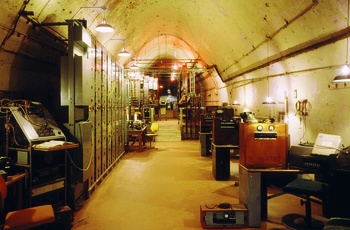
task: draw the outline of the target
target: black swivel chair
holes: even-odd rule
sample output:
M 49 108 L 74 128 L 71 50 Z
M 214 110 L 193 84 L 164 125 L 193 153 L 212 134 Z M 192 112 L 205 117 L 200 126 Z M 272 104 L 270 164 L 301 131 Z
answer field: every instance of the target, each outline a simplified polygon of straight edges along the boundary
M 283 187 L 283 191 L 297 196 L 302 198 L 301 203 L 303 206 L 305 203 L 305 215 L 297 214 L 294 213 L 288 214 L 282 217 L 282 223 L 289 228 L 298 230 L 303 229 L 323 229 L 324 225 L 322 221 L 312 218 L 311 206 L 311 202 L 322 204 L 326 202 L 327 198 L 328 190 L 328 185 L 325 183 L 306 179 L 302 178 L 298 178 Z M 318 198 L 322 200 L 322 201 L 311 198 L 313 197 Z

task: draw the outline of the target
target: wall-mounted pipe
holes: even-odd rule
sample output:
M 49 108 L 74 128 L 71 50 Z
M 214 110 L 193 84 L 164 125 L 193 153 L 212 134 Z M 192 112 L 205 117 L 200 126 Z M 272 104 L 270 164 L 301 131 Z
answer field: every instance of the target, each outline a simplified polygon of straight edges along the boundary
M 246 85 L 252 84 L 260 81 L 265 80 L 268 78 L 272 78 L 277 77 L 286 76 L 294 74 L 317 71 L 325 69 L 329 69 L 338 68 L 342 67 L 344 65 L 333 65 L 331 66 L 325 66 L 321 67 L 304 69 L 300 70 L 283 72 L 284 73 L 274 74 L 268 75 L 263 77 L 248 79 L 241 80 L 228 83 L 224 86 L 223 87 L 219 87 L 218 89 L 222 89 L 227 88 L 230 86 L 232 86 L 232 88 L 237 88 L 242 87 Z M 212 88 L 207 88 L 202 92 L 207 92 L 216 89 L 215 87 L 210 87 Z M 205 77 L 208 78 L 209 76 Z
M 231 75 L 227 78 L 222 80 L 226 82 L 230 81 L 245 74 L 250 73 L 259 69 L 264 68 L 270 65 L 301 54 L 320 48 L 327 45 L 332 44 L 340 40 L 344 39 L 348 37 L 350 33 L 350 27 L 341 30 L 324 36 L 320 38 L 315 39 L 311 45 L 310 41 L 300 44 L 289 49 L 283 52 L 284 55 L 277 54 L 268 58 L 266 58 L 264 62 L 259 64 L 251 65 L 236 72 Z

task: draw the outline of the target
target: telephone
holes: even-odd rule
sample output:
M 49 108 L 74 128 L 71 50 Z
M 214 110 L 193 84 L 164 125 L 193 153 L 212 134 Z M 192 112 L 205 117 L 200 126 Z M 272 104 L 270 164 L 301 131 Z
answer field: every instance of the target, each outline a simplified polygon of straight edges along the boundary
M 8 157 L 1 156 L 0 159 L 0 170 L 6 171 L 5 172 L 9 175 L 14 175 L 15 173 L 15 162 Z
M 304 100 L 298 100 L 295 105 L 296 111 L 296 115 L 303 116 L 308 116 L 308 115 L 311 110 L 311 103 L 306 99 L 302 99 Z

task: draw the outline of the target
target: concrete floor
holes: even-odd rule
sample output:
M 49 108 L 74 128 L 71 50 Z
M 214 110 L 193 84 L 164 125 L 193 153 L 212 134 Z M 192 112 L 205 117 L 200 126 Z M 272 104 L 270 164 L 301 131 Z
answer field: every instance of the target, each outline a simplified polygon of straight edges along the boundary
M 237 160 L 231 158 L 231 176 L 229 181 L 216 181 L 212 174 L 211 157 L 203 157 L 200 153 L 199 141 L 195 140 L 177 142 L 155 142 L 151 144 L 158 149 L 149 149 L 142 152 L 128 152 L 99 187 L 86 202 L 81 210 L 75 212 L 74 216 L 73 229 L 119 229 L 126 230 L 141 229 L 145 230 L 172 229 L 202 229 L 200 222 L 200 205 L 207 204 L 218 204 L 224 202 L 239 204 L 239 188 L 235 183 L 238 179 L 238 169 Z M 304 213 L 304 206 L 300 206 L 300 199 L 291 195 L 286 194 L 269 200 L 268 221 L 263 221 L 260 229 L 286 229 L 281 223 L 282 216 L 290 212 Z M 321 207 L 313 203 L 312 210 L 315 215 L 321 215 Z M 159 121 L 160 125 L 167 125 L 174 121 L 168 120 L 166 121 Z M 268 193 L 277 192 L 272 190 Z

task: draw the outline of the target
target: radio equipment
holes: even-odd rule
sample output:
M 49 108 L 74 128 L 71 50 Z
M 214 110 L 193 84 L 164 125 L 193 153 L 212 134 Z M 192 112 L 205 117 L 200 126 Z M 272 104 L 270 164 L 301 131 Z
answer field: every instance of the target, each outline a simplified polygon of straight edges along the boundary
M 247 167 L 285 167 L 287 163 L 287 151 L 288 135 L 287 124 L 283 123 L 240 123 L 240 135 L 239 139 L 240 153 L 240 158 L 239 163 Z
M 34 102 L 23 100 L 13 101 L 10 107 L 3 107 L 7 112 L 6 126 L 10 128 L 8 132 L 8 140 L 6 144 L 8 150 L 7 155 L 15 162 L 16 172 L 27 172 L 26 183 L 25 205 L 29 207 L 46 203 L 55 204 L 66 203 L 67 192 L 67 154 L 66 152 L 68 148 L 76 148 L 78 145 L 67 144 L 65 135 L 46 108 L 42 106 L 40 102 Z
M 222 203 L 224 204 L 212 205 L 200 205 L 200 212 L 201 224 L 203 228 L 233 228 L 237 227 L 238 228 L 247 226 L 247 211 L 246 207 L 242 204 L 236 204 Z
M 212 131 L 212 129 L 213 117 L 205 115 L 206 114 L 202 114 L 200 115 L 201 123 L 201 127 L 200 132 L 205 133 L 211 133 Z
M 215 117 L 218 117 L 223 118 L 228 120 L 233 119 L 234 115 L 234 109 L 230 107 L 219 107 L 221 108 L 217 108 L 215 112 Z
M 218 145 L 233 145 L 238 146 L 239 144 L 239 125 L 238 121 L 233 119 L 233 117 L 231 120 L 227 120 L 220 118 L 217 117 L 213 118 L 213 129 L 212 140 L 213 144 Z

